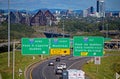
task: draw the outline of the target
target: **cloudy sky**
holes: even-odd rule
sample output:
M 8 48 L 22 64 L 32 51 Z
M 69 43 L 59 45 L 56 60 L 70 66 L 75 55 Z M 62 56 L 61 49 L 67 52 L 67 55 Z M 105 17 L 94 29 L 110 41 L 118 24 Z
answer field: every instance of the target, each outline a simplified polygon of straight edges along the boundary
M 93 6 L 96 10 L 96 0 L 9 0 L 10 2 L 10 9 L 17 9 L 21 10 L 22 9 L 29 10 L 33 10 L 42 8 L 46 8 L 51 9 L 49 8 L 60 9 L 79 9 L 83 10 L 89 8 L 91 6 Z M 105 4 L 106 10 L 110 10 L 114 11 L 118 10 L 117 11 L 119 10 L 120 12 L 120 0 L 105 0 Z M 0 9 L 7 9 L 8 5 L 8 0 L 0 0 Z

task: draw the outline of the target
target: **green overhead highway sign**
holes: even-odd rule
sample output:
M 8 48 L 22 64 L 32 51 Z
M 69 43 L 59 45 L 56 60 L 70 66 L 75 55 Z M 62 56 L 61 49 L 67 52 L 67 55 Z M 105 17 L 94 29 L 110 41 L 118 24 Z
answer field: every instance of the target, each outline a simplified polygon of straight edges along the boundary
M 68 38 L 51 38 L 50 41 L 50 48 L 70 48 L 70 39 Z
M 73 55 L 76 56 L 103 56 L 104 41 L 104 38 L 102 37 L 91 37 L 81 36 L 77 36 L 73 38 Z
M 70 39 L 68 38 L 51 38 L 50 41 L 50 54 L 53 55 L 70 55 Z
M 22 55 L 38 55 L 45 54 L 49 54 L 49 39 L 45 38 L 22 38 Z

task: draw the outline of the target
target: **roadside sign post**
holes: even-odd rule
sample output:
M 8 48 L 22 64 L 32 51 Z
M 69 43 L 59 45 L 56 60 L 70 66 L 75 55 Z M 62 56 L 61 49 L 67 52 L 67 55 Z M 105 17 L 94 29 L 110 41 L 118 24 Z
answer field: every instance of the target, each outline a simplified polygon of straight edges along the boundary
M 73 56 L 103 56 L 104 41 L 104 38 L 102 37 L 91 37 L 81 36 L 77 36 L 73 38 Z
M 70 55 L 70 39 L 68 38 L 51 38 L 50 41 L 50 54 L 53 55 Z
M 101 57 L 95 57 L 94 60 L 95 65 L 96 64 L 100 64 L 101 62 Z
M 94 64 L 96 64 L 97 65 L 96 68 L 96 73 L 98 73 L 98 65 L 99 65 L 101 64 L 101 57 L 94 57 Z
M 48 55 L 49 53 L 49 40 L 46 38 L 31 38 L 33 39 L 26 38 L 22 38 L 22 55 L 42 55 L 44 54 Z

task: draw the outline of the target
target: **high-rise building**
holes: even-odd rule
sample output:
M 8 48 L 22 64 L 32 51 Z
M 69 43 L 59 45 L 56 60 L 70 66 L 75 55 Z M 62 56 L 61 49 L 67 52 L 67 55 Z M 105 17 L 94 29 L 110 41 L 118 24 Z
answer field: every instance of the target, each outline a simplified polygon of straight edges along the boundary
M 98 12 L 100 17 L 105 17 L 105 1 L 103 0 L 97 0 L 97 12 Z
M 86 9 L 84 10 L 83 11 L 83 17 L 87 17 L 88 15 L 88 10 Z
M 94 9 L 92 5 L 90 8 L 90 13 L 93 14 L 94 13 Z

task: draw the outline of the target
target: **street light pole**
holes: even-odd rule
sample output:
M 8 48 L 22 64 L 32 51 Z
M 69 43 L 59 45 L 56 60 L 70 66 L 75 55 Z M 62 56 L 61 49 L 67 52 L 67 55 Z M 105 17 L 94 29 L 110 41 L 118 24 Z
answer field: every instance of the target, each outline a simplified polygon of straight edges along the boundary
M 63 39 L 64 37 L 64 19 L 63 21 Z
M 8 67 L 10 67 L 10 0 L 8 0 Z
M 104 17 L 102 17 L 102 24 L 103 22 L 102 27 L 103 32 L 104 30 Z
M 106 24 L 106 36 L 108 39 L 108 32 L 109 34 L 108 29 L 108 24 Z

